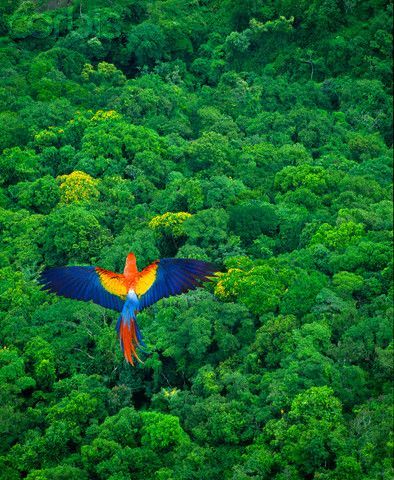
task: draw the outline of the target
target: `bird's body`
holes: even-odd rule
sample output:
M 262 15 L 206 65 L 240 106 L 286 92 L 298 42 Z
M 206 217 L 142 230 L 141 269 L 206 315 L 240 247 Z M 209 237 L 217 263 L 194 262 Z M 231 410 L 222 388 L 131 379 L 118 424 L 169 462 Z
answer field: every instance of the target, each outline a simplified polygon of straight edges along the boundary
M 122 349 L 125 357 L 129 363 L 133 364 L 133 357 L 139 358 L 136 352 L 136 346 L 141 345 L 142 339 L 136 320 L 136 316 L 139 310 L 139 302 L 138 297 L 132 287 L 130 288 L 126 297 L 126 300 L 116 326 Z
M 125 357 L 128 362 L 134 365 L 133 358 L 139 359 L 136 350 L 143 340 L 137 324 L 136 317 L 138 312 L 148 307 L 162 298 L 182 293 L 200 286 L 214 274 L 216 270 L 212 264 L 198 260 L 188 259 L 163 259 L 155 261 L 140 272 L 137 267 L 135 254 L 130 253 L 127 257 L 123 274 L 119 274 L 99 267 L 89 266 L 77 266 L 53 268 L 45 271 L 41 274 L 40 281 L 47 290 L 62 296 L 83 301 L 92 301 L 107 308 L 121 312 L 116 326 L 122 349 Z

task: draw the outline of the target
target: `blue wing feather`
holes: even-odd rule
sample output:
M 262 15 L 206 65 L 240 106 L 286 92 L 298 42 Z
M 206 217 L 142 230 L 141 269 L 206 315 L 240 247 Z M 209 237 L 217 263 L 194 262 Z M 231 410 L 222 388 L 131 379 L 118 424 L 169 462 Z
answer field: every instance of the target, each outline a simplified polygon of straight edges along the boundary
M 99 277 L 94 266 L 71 266 L 69 267 L 61 267 L 49 269 L 43 272 L 40 276 L 39 281 L 45 290 L 68 298 L 85 301 L 92 301 L 104 307 L 121 312 L 125 301 L 116 295 L 110 293 L 101 285 Z
M 211 263 L 192 259 L 178 259 L 166 258 L 159 261 L 156 273 L 156 279 L 149 290 L 140 297 L 140 310 L 148 307 L 158 301 L 159 299 L 168 297 L 171 295 L 177 295 L 196 288 L 200 286 L 205 282 L 209 281 L 209 277 L 214 275 L 217 270 L 216 266 Z

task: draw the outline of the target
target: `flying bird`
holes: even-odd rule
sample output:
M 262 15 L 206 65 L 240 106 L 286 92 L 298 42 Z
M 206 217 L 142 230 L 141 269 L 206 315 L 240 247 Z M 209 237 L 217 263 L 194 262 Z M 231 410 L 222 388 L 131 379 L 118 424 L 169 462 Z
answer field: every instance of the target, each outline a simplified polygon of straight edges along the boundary
M 210 280 L 217 270 L 213 264 L 199 260 L 189 259 L 166 258 L 155 261 L 141 271 L 137 270 L 136 257 L 131 252 L 127 257 L 123 274 L 116 273 L 96 266 L 72 266 L 47 269 L 40 276 L 39 281 L 45 290 L 67 298 L 84 301 L 91 301 L 104 307 L 121 312 L 116 327 L 122 350 L 125 358 L 130 364 L 134 365 L 134 359 L 141 361 L 137 353 L 137 348 L 143 343 L 141 334 L 136 319 L 137 313 L 150 306 L 162 298 L 180 294 L 198 287 Z

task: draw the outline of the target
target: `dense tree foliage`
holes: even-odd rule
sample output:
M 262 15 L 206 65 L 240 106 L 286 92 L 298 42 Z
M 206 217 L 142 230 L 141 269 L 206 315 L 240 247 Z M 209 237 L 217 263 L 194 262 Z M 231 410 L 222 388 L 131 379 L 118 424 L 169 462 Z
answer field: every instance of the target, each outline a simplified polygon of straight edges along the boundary
M 294 480 L 388 480 L 392 478 L 392 340 L 391 55 L 392 4 L 384 0 L 274 0 L 270 2 L 223 0 L 89 0 L 85 1 L 0 0 L 0 314 L 0 478 L 6 480 L 147 480 L 253 479 Z M 55 265 L 92 264 L 119 271 L 128 252 L 135 251 L 140 268 L 159 257 L 188 257 L 216 262 L 221 272 L 208 288 L 163 301 L 139 315 L 147 346 L 143 364 L 133 368 L 123 361 L 114 330 L 115 314 L 96 305 L 56 298 L 41 291 L 36 280 L 41 269 Z

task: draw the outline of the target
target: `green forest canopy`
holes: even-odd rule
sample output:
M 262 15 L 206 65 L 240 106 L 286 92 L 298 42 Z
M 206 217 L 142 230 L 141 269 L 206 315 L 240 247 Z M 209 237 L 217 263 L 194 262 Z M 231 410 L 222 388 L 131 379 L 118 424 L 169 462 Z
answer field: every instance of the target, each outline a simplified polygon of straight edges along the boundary
M 391 47 L 392 3 L 381 0 L 244 0 L 0 1 L 0 232 L 2 247 L 0 258 L 0 478 L 6 480 L 197 480 L 222 478 L 228 480 L 388 480 L 392 478 L 392 361 L 392 146 Z M 159 257 L 189 257 L 215 262 L 223 272 L 209 288 L 164 301 L 139 315 L 148 349 L 143 366 L 131 368 L 123 361 L 114 330 L 115 313 L 92 304 L 57 298 L 41 291 L 35 279 L 43 268 L 57 265 L 92 264 L 119 271 L 129 250 L 136 253 L 140 268 Z

